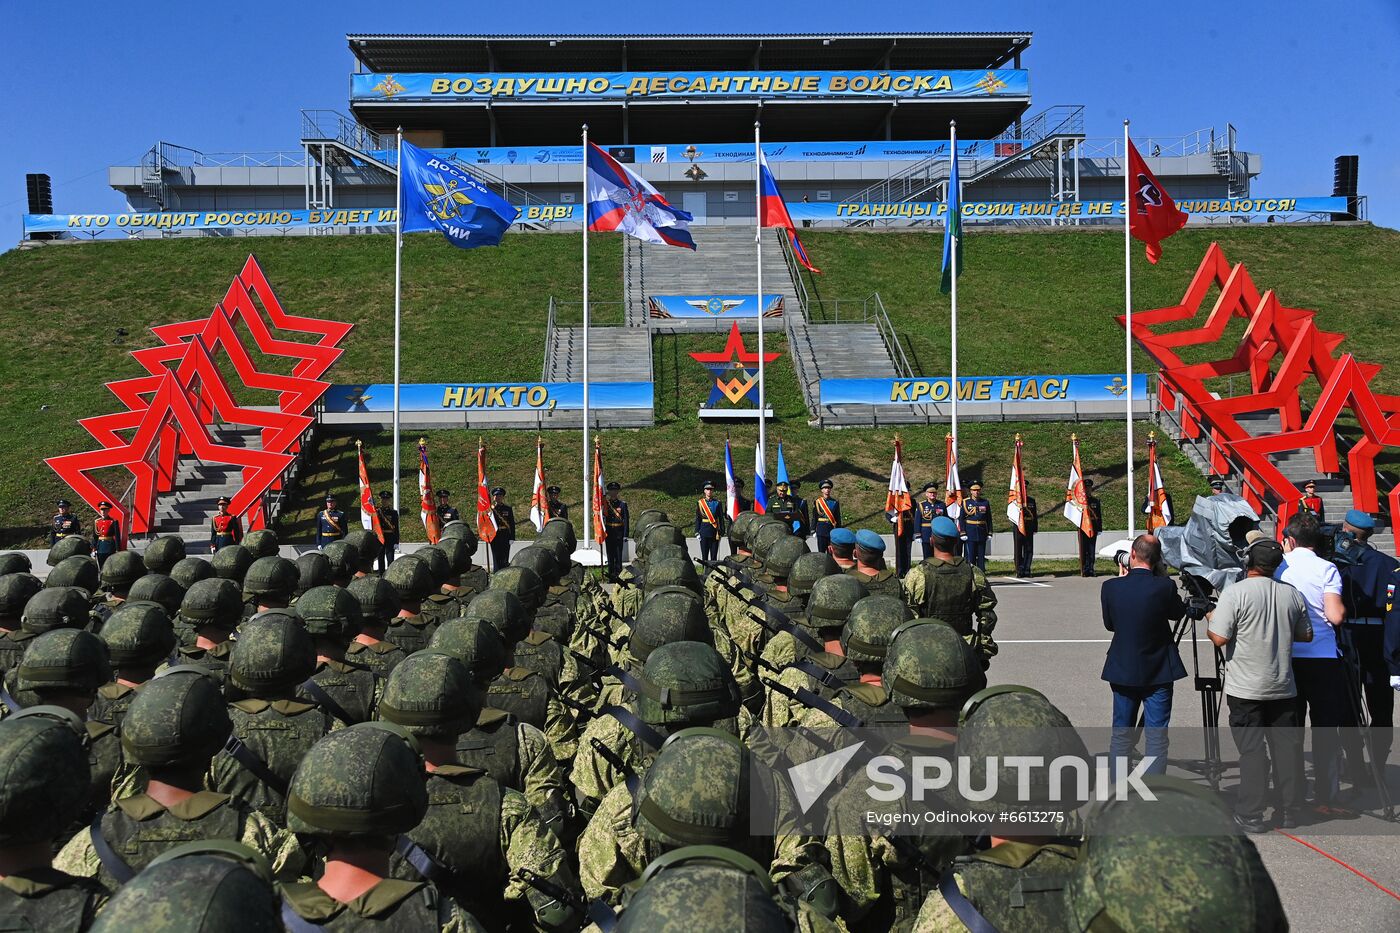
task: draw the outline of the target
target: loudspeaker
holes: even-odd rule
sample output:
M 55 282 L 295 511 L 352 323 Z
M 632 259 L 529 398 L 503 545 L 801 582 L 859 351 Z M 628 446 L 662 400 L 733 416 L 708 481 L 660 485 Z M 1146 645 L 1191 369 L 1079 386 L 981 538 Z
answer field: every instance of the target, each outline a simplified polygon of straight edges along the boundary
M 35 214 L 53 214 L 52 188 L 50 176 L 46 174 L 25 174 L 28 203 L 28 213 Z
M 1359 155 L 1345 155 L 1336 157 L 1334 165 L 1334 183 L 1333 196 L 1347 197 L 1347 213 L 1343 215 L 1336 214 L 1332 215 L 1332 220 L 1356 220 L 1358 207 L 1357 201 L 1358 189 Z

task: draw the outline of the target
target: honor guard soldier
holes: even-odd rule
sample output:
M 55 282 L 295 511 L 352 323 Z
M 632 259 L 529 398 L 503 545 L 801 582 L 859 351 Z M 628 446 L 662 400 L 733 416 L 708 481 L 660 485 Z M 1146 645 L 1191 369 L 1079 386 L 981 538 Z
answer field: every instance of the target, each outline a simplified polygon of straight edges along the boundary
M 337 501 L 335 496 L 328 493 L 325 498 L 325 508 L 317 514 L 316 549 L 323 549 L 326 545 L 344 538 L 345 534 L 345 514 L 337 508 Z
M 1086 535 L 1082 528 L 1077 531 L 1081 572 L 1082 577 L 1096 577 L 1095 563 L 1097 538 L 1103 527 L 1101 500 L 1091 494 L 1095 483 L 1086 477 L 1083 481 L 1086 497 L 1086 511 L 1089 517 L 1093 535 Z
M 946 505 L 937 493 L 938 487 L 937 483 L 927 483 L 923 488 L 924 498 L 915 504 L 914 515 L 916 534 L 920 541 L 923 559 L 928 559 L 933 553 L 931 542 L 933 520 L 946 514 Z
M 1016 575 L 1020 578 L 1030 578 L 1034 548 L 1034 537 L 1038 531 L 1038 511 L 1035 498 L 1028 495 L 1021 511 L 1025 530 L 1024 534 L 1017 525 L 1012 524 L 1011 529 L 1013 540 L 1013 559 Z
M 813 503 L 812 515 L 818 553 L 826 553 L 831 543 L 831 532 L 842 526 L 840 503 L 833 495 L 834 485 L 832 480 L 826 479 L 820 483 L 820 495 Z
M 1310 479 L 1304 486 L 1304 494 L 1298 501 L 1297 506 L 1300 511 L 1310 512 L 1316 516 L 1319 523 L 1325 523 L 1325 507 L 1323 501 L 1316 493 L 1316 482 Z
M 490 543 L 493 571 L 506 567 L 510 560 L 511 544 L 515 538 L 516 523 L 513 508 L 505 502 L 506 489 L 498 485 L 491 490 L 493 512 L 495 516 L 497 527 L 496 535 Z M 450 510 L 455 519 L 457 513 L 455 509 Z M 438 514 L 443 514 L 441 505 Z
M 714 495 L 715 485 L 711 482 L 705 482 L 703 489 L 703 497 L 697 501 L 695 523 L 695 530 L 700 546 L 700 556 L 702 561 L 718 561 L 719 538 L 726 532 L 724 509 Z
M 1213 495 L 1220 495 L 1226 491 L 1225 483 L 1223 479 L 1217 477 L 1210 480 L 1209 485 Z
M 99 517 L 94 521 L 93 536 L 93 555 L 100 569 L 109 557 L 122 548 L 120 522 L 109 515 L 112 504 L 104 500 L 98 504 Z
M 569 516 L 568 506 L 559 499 L 561 487 L 557 485 L 551 485 L 547 487 L 547 500 L 546 504 L 550 518 L 561 518 L 567 520 Z
M 397 555 L 397 548 L 400 541 L 400 512 L 392 506 L 393 499 L 391 490 L 381 490 L 379 494 L 379 504 L 377 508 L 384 540 L 376 565 L 376 570 L 384 571 Z
M 614 481 L 606 484 L 607 495 L 602 503 L 602 518 L 606 533 L 605 546 L 609 578 L 615 582 L 622 569 L 625 553 L 625 542 L 629 533 L 630 519 L 627 503 L 620 498 L 621 483 Z
M 210 519 L 211 538 L 209 552 L 214 553 L 226 546 L 240 543 L 243 537 L 240 517 L 229 514 L 230 498 L 221 496 L 217 501 L 217 514 Z
M 81 533 L 81 524 L 79 519 L 71 513 L 71 503 L 65 499 L 59 499 L 56 504 L 59 511 L 52 517 L 50 540 L 51 547 L 63 538 Z
M 459 511 L 450 504 L 450 490 L 440 489 L 436 492 L 438 503 L 436 510 L 439 518 L 439 528 L 452 521 L 460 520 Z
M 970 489 L 971 496 L 962 503 L 961 530 L 965 537 L 966 555 L 969 561 L 985 573 L 986 567 L 986 556 L 992 532 L 990 501 L 982 497 L 982 487 L 980 482 L 972 482 Z
M 805 540 L 810 530 L 810 520 L 807 515 L 807 509 L 805 501 L 791 492 L 789 482 L 777 482 L 775 489 L 775 495 L 768 507 L 768 513 L 787 523 L 794 536 Z
M 739 512 L 751 511 L 753 507 L 753 501 L 743 495 L 744 483 L 742 478 L 737 477 L 733 480 L 736 493 L 736 498 Z

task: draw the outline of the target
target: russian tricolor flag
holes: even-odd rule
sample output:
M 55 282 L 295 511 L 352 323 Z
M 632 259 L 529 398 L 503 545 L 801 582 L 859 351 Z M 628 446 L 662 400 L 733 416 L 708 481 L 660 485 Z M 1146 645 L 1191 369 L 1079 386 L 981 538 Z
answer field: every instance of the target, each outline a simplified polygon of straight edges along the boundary
M 618 231 L 648 242 L 697 249 L 687 227 L 693 216 L 670 205 L 650 183 L 631 172 L 600 147 L 590 142 L 586 154 L 588 228 L 593 231 Z
M 794 253 L 803 267 L 814 273 L 821 273 L 811 263 L 797 236 L 794 223 L 785 205 L 775 179 L 768 167 L 765 159 L 760 149 L 759 154 L 759 172 L 761 196 L 759 215 L 761 228 L 781 227 L 787 231 Z

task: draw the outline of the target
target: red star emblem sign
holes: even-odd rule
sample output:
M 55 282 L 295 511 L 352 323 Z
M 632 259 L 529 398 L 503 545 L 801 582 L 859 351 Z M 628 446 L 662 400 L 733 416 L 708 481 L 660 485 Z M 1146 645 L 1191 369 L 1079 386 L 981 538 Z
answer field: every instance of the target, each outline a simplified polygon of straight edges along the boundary
M 692 358 L 706 366 L 716 378 L 707 405 L 712 405 L 721 398 L 725 398 L 732 404 L 737 404 L 751 393 L 757 385 L 759 354 L 746 351 L 736 320 L 732 324 L 724 349 L 716 353 L 689 353 Z M 766 367 L 782 355 L 776 352 L 764 353 L 763 362 Z

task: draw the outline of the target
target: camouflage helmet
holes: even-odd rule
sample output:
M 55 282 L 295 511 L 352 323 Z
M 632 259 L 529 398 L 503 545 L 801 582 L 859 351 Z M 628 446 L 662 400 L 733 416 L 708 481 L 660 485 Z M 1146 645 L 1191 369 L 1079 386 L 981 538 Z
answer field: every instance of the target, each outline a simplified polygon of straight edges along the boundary
M 443 525 L 438 544 L 446 540 L 459 540 L 463 542 L 469 555 L 475 555 L 479 545 L 479 539 L 476 531 L 466 523 L 460 520 L 455 520 Z
M 797 558 L 789 572 L 787 581 L 788 591 L 794 595 L 808 596 L 817 580 L 827 576 L 837 575 L 842 571 L 833 557 L 827 552 L 819 553 L 804 553 Z
M 210 563 L 217 577 L 240 584 L 254 561 L 252 553 L 240 544 L 232 544 L 222 547 L 211 556 Z
M 508 645 L 512 645 L 529 635 L 531 618 L 523 602 L 508 590 L 493 588 L 472 597 L 462 614 L 463 618 L 485 621 L 494 627 Z
M 959 712 L 956 754 L 969 762 L 969 787 L 997 788 L 986 801 L 968 801 L 968 806 L 981 812 L 998 813 L 1029 809 L 1074 808 L 1078 803 L 1072 781 L 1051 780 L 1051 763 L 1060 758 L 1075 758 L 1087 762 L 1090 773 L 1093 769 L 1086 747 L 1067 716 L 1039 692 L 1023 686 L 1004 684 L 981 690 L 967 699 Z M 1028 770 L 1011 765 L 1026 756 L 1048 763 Z M 986 774 L 988 762 L 999 762 L 996 776 Z M 1063 792 L 1052 797 L 1052 788 Z
M 843 628 L 855 604 L 870 595 L 863 583 L 846 573 L 820 578 L 814 583 L 807 603 L 806 616 L 809 625 L 816 628 Z
M 84 537 L 80 535 L 69 535 L 53 543 L 46 556 L 46 563 L 51 567 L 56 567 L 65 560 L 74 556 L 90 557 L 92 550 L 91 543 Z
M 694 564 L 689 558 L 663 558 L 654 552 L 648 564 L 645 580 L 645 592 L 649 594 L 665 587 L 681 587 L 698 594 L 702 592 L 702 586 Z
M 130 601 L 145 601 L 154 602 L 162 606 L 171 617 L 178 613 L 186 591 L 181 585 L 168 575 L 159 573 L 146 573 L 130 586 L 127 596 Z
M 433 582 L 433 590 L 435 591 L 448 581 L 453 576 L 450 563 L 445 553 L 434 544 L 417 549 L 411 556 L 423 562 L 429 571 Z
M 418 603 L 433 593 L 437 588 L 427 563 L 411 555 L 397 557 L 384 572 L 384 579 L 391 584 L 398 593 L 402 601 L 408 603 Z
M 122 749 L 127 760 L 147 767 L 201 765 L 211 759 L 226 742 L 232 727 L 219 686 L 209 672 L 199 667 L 183 665 L 164 670 L 147 682 L 132 702 L 122 722 Z
M 648 566 L 656 562 L 669 561 L 691 561 L 691 557 L 686 547 L 666 541 L 655 544 L 648 550 L 645 562 Z
M 561 517 L 555 517 L 548 520 L 541 532 L 540 537 L 547 539 L 556 538 L 566 542 L 571 553 L 577 546 L 577 537 L 571 522 Z
M 229 657 L 229 678 L 234 685 L 251 697 L 274 698 L 287 694 L 312 675 L 316 667 L 316 653 L 310 636 L 295 617 L 279 610 L 256 616 L 244 623 Z
M 736 732 L 741 698 L 740 691 L 730 668 L 713 646 L 693 641 L 680 641 L 658 646 L 648 656 L 642 671 L 636 679 L 641 689 L 636 701 L 639 718 L 652 725 L 681 724 L 693 726 L 712 725 L 727 720 Z
M 100 584 L 99 570 L 96 561 L 90 557 L 75 555 L 65 559 L 52 569 L 45 580 L 45 588 L 62 587 L 76 587 L 86 591 L 90 595 L 96 592 Z
M 107 558 L 99 570 L 100 585 L 109 590 L 125 590 L 146 573 L 146 568 L 140 556 L 132 551 L 118 551 Z
M 185 543 L 179 536 L 161 536 L 150 541 L 142 555 L 147 570 L 152 573 L 171 574 L 174 567 L 188 556 Z
M 534 570 L 523 566 L 510 566 L 494 571 L 490 579 L 489 590 L 504 590 L 515 595 L 525 607 L 527 613 L 533 613 L 539 606 L 544 598 L 545 588 L 544 582 Z
M 628 643 L 629 654 L 638 662 L 645 662 L 652 651 L 661 645 L 679 641 L 696 641 L 713 645 L 713 636 L 699 597 L 690 591 L 679 587 L 665 587 L 650 594 L 639 609 L 632 627 Z
M 27 572 L 15 572 L 0 576 L 0 619 L 18 620 L 22 615 L 28 602 L 43 589 L 43 584 L 36 576 Z
M 773 577 L 786 579 L 790 574 L 793 567 L 798 558 L 811 551 L 805 540 L 792 536 L 788 536 L 777 540 L 770 548 L 764 567 Z
M 216 575 L 211 561 L 196 557 L 187 557 L 179 560 L 171 568 L 169 572 L 172 579 L 183 587 L 186 591 L 196 583 L 202 580 L 210 579 Z
M 64 628 L 43 633 L 31 641 L 15 671 L 15 688 L 22 693 L 53 691 L 92 697 L 100 686 L 111 680 L 111 671 L 106 647 L 98 637 L 82 629 Z M 23 705 L 33 705 L 21 697 Z
M 59 707 L 37 706 L 28 708 L 0 722 L 0 848 L 33 843 L 50 842 L 61 834 L 77 819 L 88 799 L 90 787 L 90 762 L 85 741 L 87 734 L 82 722 L 74 713 Z
M 176 646 L 176 637 L 170 615 L 165 608 L 154 602 L 129 600 L 112 612 L 98 635 L 107 646 L 112 666 L 116 668 L 153 669 L 170 656 Z
M 893 596 L 876 594 L 866 597 L 855 604 L 850 613 L 840 639 L 846 657 L 855 662 L 880 663 L 885 659 L 890 641 L 895 630 L 912 618 L 912 614 L 902 599 Z
M 255 560 L 278 555 L 279 551 L 279 545 L 276 533 L 270 529 L 262 528 L 248 532 L 243 538 L 241 543 L 253 556 Z
M 288 792 L 288 829 L 299 835 L 338 837 L 376 836 L 392 838 L 415 828 L 427 812 L 428 802 L 422 763 L 410 739 L 398 727 L 385 723 L 362 723 L 329 733 L 306 753 L 294 774 Z
M 792 536 L 790 527 L 786 523 L 776 519 L 761 519 L 752 528 L 750 536 L 752 543 L 751 550 L 755 557 L 766 565 L 770 557 L 773 546 L 779 541 Z
M 672 544 L 685 547 L 685 535 L 673 524 L 669 522 L 656 522 L 647 529 L 637 543 L 637 551 L 639 556 L 644 554 L 649 555 L 652 548 L 660 544 Z
M 458 577 L 472 566 L 472 552 L 468 549 L 465 539 L 460 538 L 441 538 L 436 546 L 437 550 L 441 551 L 447 561 L 451 577 Z
M 307 591 L 319 586 L 331 585 L 334 580 L 329 560 L 322 552 L 310 551 L 299 556 L 296 561 L 299 578 L 294 594 L 299 597 Z
M 572 545 L 560 535 L 537 538 L 537 544 L 550 549 L 558 566 L 561 577 L 569 571 L 573 563 L 573 555 L 576 549 L 576 544 Z
M 902 625 L 887 634 L 888 642 L 882 672 L 882 682 L 895 704 L 905 709 L 926 711 L 961 708 L 966 699 L 986 686 L 985 672 L 976 653 L 950 625 L 936 620 L 916 620 Z
M 433 650 L 448 654 L 464 665 L 475 682 L 479 684 L 487 683 L 499 676 L 506 666 L 510 650 L 500 631 L 487 620 L 475 618 L 461 617 L 443 622 L 433 634 L 428 646 Z
M 397 590 L 389 583 L 381 578 L 373 576 L 363 576 L 352 581 L 345 591 L 358 603 L 362 623 L 380 626 L 386 625 L 401 611 L 402 603 Z
M 515 568 L 527 568 L 533 571 L 545 587 L 558 581 L 560 574 L 559 565 L 552 550 L 539 544 L 533 544 L 515 553 L 508 566 Z
M 379 718 L 400 726 L 412 735 L 455 742 L 457 737 L 473 728 L 481 712 L 482 696 L 465 664 L 449 653 L 429 649 L 416 652 L 399 662 L 391 672 L 378 708 Z
M 308 634 L 347 642 L 357 634 L 361 625 L 361 615 L 359 603 L 346 589 L 332 585 L 322 585 L 309 590 L 298 600 L 296 611 Z
M 660 523 L 670 523 L 670 519 L 664 511 L 657 509 L 646 509 L 639 513 L 632 523 L 632 530 L 634 539 L 639 541 L 644 534 L 652 525 Z
M 241 619 L 243 606 L 238 586 L 234 581 L 222 578 L 213 578 L 197 582 L 187 590 L 181 603 L 180 614 L 182 618 L 199 626 L 205 625 L 230 630 L 236 627 Z
M 359 561 L 358 570 L 368 570 L 382 554 L 383 546 L 376 535 L 371 531 L 362 527 L 349 528 L 343 540 L 355 548 Z
M 296 564 L 289 559 L 278 556 L 265 556 L 255 560 L 248 570 L 243 581 L 243 589 L 246 594 L 253 596 L 265 596 L 289 600 L 300 581 L 300 573 Z
M 1156 800 L 1132 795 L 1103 804 L 1089 817 L 1085 842 L 1063 895 L 1070 930 L 1112 929 L 1130 933 L 1170 929 L 1230 933 L 1283 933 L 1290 927 L 1275 885 L 1253 842 L 1232 832 L 1230 817 L 1212 792 L 1179 779 L 1150 775 L 1142 779 Z
M 21 618 L 21 624 L 24 631 L 33 634 L 42 634 L 49 631 L 66 628 L 81 628 L 89 622 L 90 605 L 86 592 L 74 587 L 54 587 L 44 589 L 30 598 L 24 608 Z
M 747 535 L 755 520 L 759 517 L 757 513 L 751 510 L 740 511 L 731 523 L 728 532 L 728 536 L 731 546 L 741 547 L 747 551 Z
M 713 728 L 682 729 L 669 737 L 642 779 L 635 818 L 636 830 L 647 840 L 669 849 L 691 845 L 732 845 L 749 835 L 749 762 L 747 753 L 737 737 Z
M 330 542 L 321 549 L 323 554 L 327 557 L 331 568 L 332 576 L 335 581 L 347 581 L 357 573 L 359 568 L 360 556 L 354 545 L 343 539 Z
M 791 933 L 795 926 L 774 899 L 774 888 L 766 869 L 734 849 L 710 846 L 680 848 L 653 860 L 643 874 L 643 882 L 619 918 L 618 933 L 669 933 L 674 930 L 689 933 L 730 933 L 739 929 L 751 933 Z
M 280 901 L 271 882 L 253 866 L 253 860 L 207 851 L 222 842 L 222 847 L 245 849 L 250 856 L 256 854 L 235 842 L 212 840 L 180 846 L 176 849 L 198 849 L 198 853 L 184 854 L 169 849 L 123 886 L 101 910 L 91 928 L 94 933 L 121 933 L 138 929 L 152 933 L 280 933 L 283 929 Z
M 0 576 L 17 573 L 28 573 L 32 571 L 32 563 L 26 554 L 16 551 L 0 553 Z

